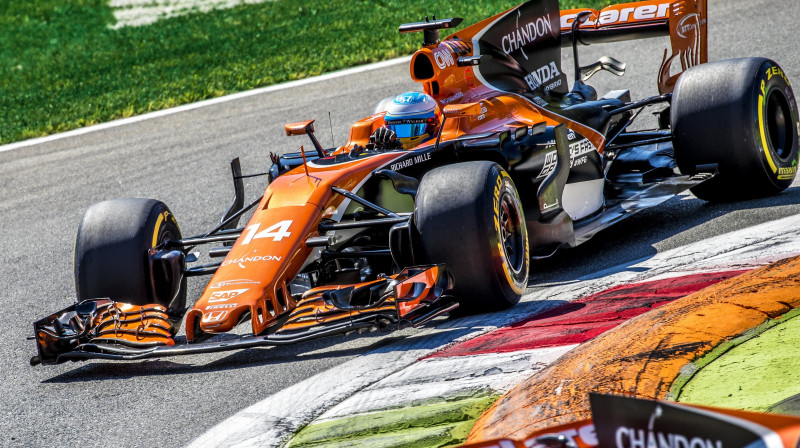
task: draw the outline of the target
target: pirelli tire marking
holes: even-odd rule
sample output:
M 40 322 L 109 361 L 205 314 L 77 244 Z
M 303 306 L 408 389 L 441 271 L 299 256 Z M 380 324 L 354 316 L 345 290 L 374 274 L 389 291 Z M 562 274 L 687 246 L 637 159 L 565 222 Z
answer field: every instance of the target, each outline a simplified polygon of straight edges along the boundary
M 159 242 L 159 238 L 162 224 L 168 221 L 172 222 L 179 230 L 178 224 L 175 218 L 170 212 L 165 210 L 160 214 L 158 216 L 154 228 L 151 248 L 157 246 Z
M 800 136 L 800 122 L 797 118 L 798 112 L 790 82 L 782 69 L 775 65 L 769 65 L 761 76 L 760 86 L 757 102 L 757 111 L 758 133 L 762 150 L 769 169 L 778 181 L 792 180 L 796 176 L 797 170 L 798 157 L 794 148 L 798 145 L 797 141 Z M 795 133 L 794 137 L 782 143 L 791 145 L 787 148 L 775 148 L 774 144 L 770 146 L 770 141 L 775 142 L 776 136 L 771 135 L 771 132 L 778 132 L 777 128 L 772 130 L 768 122 L 770 110 L 773 106 L 769 102 L 771 93 L 784 96 L 788 103 L 789 118 L 784 116 L 786 111 L 781 110 L 784 119 L 791 119 L 795 125 L 788 127 L 790 131 Z
M 498 237 L 497 242 L 497 250 L 500 257 L 503 273 L 514 292 L 520 294 L 524 293 L 527 282 L 527 275 L 529 252 L 527 231 L 524 225 L 524 216 L 518 194 L 508 173 L 500 170 L 500 174 L 496 179 L 493 198 L 493 213 L 494 227 Z M 521 240 L 517 246 L 522 246 L 523 258 L 519 258 L 519 254 L 510 254 L 505 245 L 503 217 L 503 211 L 502 206 L 507 196 L 511 196 L 506 204 L 513 205 L 513 210 L 508 210 L 512 216 L 505 217 L 508 221 L 513 218 L 516 222 L 516 229 L 510 229 L 519 232 L 518 236 L 508 236 L 508 238 L 520 238 Z M 516 266 L 511 265 L 510 258 L 517 260 Z

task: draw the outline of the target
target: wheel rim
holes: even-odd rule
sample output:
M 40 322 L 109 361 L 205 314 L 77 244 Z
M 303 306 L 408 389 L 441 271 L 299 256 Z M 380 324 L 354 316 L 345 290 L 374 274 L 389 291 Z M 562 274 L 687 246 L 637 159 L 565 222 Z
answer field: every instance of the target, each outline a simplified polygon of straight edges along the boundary
M 500 232 L 501 244 L 503 255 L 508 266 L 516 273 L 520 272 L 524 264 L 525 250 L 524 246 L 525 242 L 522 227 L 522 219 L 520 214 L 511 195 L 506 192 L 502 197 L 500 211 Z
M 769 142 L 778 158 L 785 161 L 790 157 L 794 144 L 794 132 L 791 112 L 788 101 L 784 94 L 779 90 L 773 90 L 769 95 L 767 102 L 767 114 L 766 118 L 769 138 Z

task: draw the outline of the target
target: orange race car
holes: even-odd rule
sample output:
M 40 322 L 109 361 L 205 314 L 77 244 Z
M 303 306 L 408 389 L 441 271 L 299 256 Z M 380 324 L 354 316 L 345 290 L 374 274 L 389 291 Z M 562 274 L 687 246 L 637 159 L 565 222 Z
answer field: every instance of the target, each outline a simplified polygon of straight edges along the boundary
M 469 312 L 506 308 L 518 302 L 527 285 L 529 260 L 582 243 L 607 226 L 688 189 L 705 200 L 726 200 L 777 193 L 788 187 L 796 175 L 800 126 L 795 98 L 786 75 L 773 60 L 753 58 L 706 63 L 706 0 L 652 0 L 611 6 L 602 10 L 559 10 L 557 0 L 532 0 L 440 39 L 439 30 L 457 27 L 461 19 L 435 19 L 402 25 L 399 32 L 423 32 L 423 43 L 410 62 L 410 74 L 423 91 L 401 94 L 381 104 L 376 113 L 353 124 L 346 145 L 324 149 L 314 136 L 313 120 L 285 125 L 287 135 L 308 135 L 313 151 L 271 155 L 270 182 L 263 196 L 245 206 L 239 160 L 231 162 L 236 197 L 217 227 L 199 236 L 183 237 L 174 216 L 162 202 L 146 199 L 111 200 L 91 206 L 80 225 L 75 248 L 76 304 L 33 324 L 38 352 L 31 364 L 88 359 L 136 359 L 290 343 L 371 327 L 417 326 L 458 307 Z M 659 36 L 670 36 L 671 47 L 658 71 L 659 96 L 633 101 L 629 90 L 615 90 L 600 97 L 585 81 L 602 69 L 622 76 L 626 65 L 608 56 L 583 67 L 579 62 L 578 45 Z M 212 275 L 201 297 L 186 309 L 186 278 Z M 631 132 L 630 126 L 649 105 L 657 108 L 658 129 Z M 570 90 L 561 63 L 561 47 L 571 48 L 576 65 Z M 237 338 L 209 339 L 247 322 L 253 333 Z M 196 245 L 218 244 L 207 255 L 222 261 L 199 263 Z M 176 345 L 176 333 L 183 320 L 187 340 Z M 249 223 L 239 228 L 238 219 L 253 209 Z

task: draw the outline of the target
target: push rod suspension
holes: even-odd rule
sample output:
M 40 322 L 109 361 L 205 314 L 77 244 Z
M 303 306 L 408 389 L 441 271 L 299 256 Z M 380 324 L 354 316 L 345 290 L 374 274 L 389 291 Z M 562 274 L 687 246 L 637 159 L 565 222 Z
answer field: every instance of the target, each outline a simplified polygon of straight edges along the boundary
M 399 217 L 399 215 L 395 213 L 377 205 L 346 190 L 341 189 L 337 187 L 332 187 L 333 191 L 354 201 L 359 203 L 364 206 L 393 218 Z
M 398 216 L 393 218 L 385 218 L 347 222 L 323 222 L 318 225 L 320 233 L 333 230 L 351 229 L 358 228 L 376 227 L 388 225 L 392 225 L 405 222 L 411 217 L 407 216 Z
M 614 115 L 622 113 L 631 110 L 636 109 L 652 104 L 663 102 L 670 102 L 672 97 L 671 92 L 666 94 L 651 97 L 635 102 L 633 102 L 624 106 L 608 111 L 609 114 Z

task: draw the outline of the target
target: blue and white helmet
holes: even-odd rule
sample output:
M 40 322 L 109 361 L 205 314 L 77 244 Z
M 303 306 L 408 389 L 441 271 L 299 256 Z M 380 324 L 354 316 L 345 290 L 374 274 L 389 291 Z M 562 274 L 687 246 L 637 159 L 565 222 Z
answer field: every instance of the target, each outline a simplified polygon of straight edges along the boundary
M 438 104 L 433 98 L 426 94 L 418 92 L 406 92 L 395 97 L 387 107 L 384 121 L 387 127 L 395 132 L 398 140 L 402 142 L 404 148 L 409 149 L 434 136 L 438 129 L 441 114 Z

